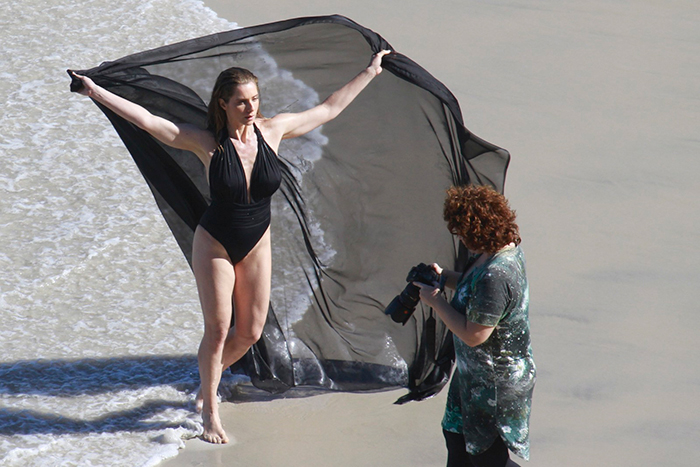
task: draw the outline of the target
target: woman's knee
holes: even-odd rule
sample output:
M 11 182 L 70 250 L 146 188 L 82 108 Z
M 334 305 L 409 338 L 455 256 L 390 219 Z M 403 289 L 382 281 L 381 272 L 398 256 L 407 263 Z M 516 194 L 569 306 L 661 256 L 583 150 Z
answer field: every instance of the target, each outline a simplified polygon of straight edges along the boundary
M 254 323 L 251 325 L 243 327 L 243 326 L 235 328 L 236 337 L 249 346 L 251 346 L 257 342 L 262 335 L 263 330 L 264 326 L 264 322 L 260 323 Z
M 214 345 L 223 347 L 227 338 L 230 329 L 230 325 L 226 323 L 215 323 L 205 324 L 204 339 L 205 340 Z

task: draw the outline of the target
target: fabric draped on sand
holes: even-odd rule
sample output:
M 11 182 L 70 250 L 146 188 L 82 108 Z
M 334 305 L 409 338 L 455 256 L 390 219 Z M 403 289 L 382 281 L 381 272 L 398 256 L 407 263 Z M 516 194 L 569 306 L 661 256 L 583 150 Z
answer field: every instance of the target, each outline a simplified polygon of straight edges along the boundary
M 422 305 L 404 327 L 383 314 L 384 307 L 404 288 L 407 271 L 417 263 L 434 261 L 458 267 L 463 259 L 441 217 L 445 189 L 454 184 L 488 184 L 502 192 L 509 156 L 508 152 L 478 138 L 464 127 L 458 102 L 448 89 L 417 64 L 398 52 L 383 57 L 383 71 L 337 119 L 302 137 L 284 141 L 278 151 L 283 164 L 283 185 L 272 201 L 273 278 L 271 303 L 263 336 L 239 364 L 257 387 L 277 393 L 299 385 L 353 392 L 405 386 L 410 392 L 397 402 L 425 398 L 439 391 L 449 378 L 453 357 L 452 340 L 444 326 Z M 175 122 L 189 122 L 204 128 L 210 92 L 219 72 L 233 66 L 248 68 L 258 76 L 263 115 L 301 111 L 319 103 L 366 67 L 373 52 L 392 48 L 381 36 L 339 15 L 295 19 L 219 33 L 127 56 L 81 72 L 105 88 Z M 204 167 L 194 154 L 164 146 L 141 130 L 101 106 L 137 164 L 184 255 L 190 261 L 194 229 L 210 201 Z

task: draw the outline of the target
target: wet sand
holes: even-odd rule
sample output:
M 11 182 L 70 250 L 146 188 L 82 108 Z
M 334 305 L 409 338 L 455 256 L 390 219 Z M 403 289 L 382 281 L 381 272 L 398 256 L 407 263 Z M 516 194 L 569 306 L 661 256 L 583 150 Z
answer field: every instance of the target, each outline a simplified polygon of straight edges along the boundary
M 302 398 L 289 398 L 256 402 L 226 403 L 221 404 L 221 415 L 231 442 L 226 445 L 211 445 L 197 439 L 188 441 L 184 450 L 175 458 L 162 464 L 169 467 L 220 466 L 254 466 L 258 467 L 297 466 L 393 466 L 438 467 L 444 465 L 445 457 L 441 449 L 442 437 L 439 427 L 444 405 L 444 393 L 420 404 L 397 406 L 392 403 L 407 391 L 400 390 L 372 394 L 334 393 Z
M 531 324 L 538 375 L 531 424 L 531 460 L 528 466 L 686 466 L 700 463 L 695 447 L 700 436 L 700 346 L 695 335 L 700 326 L 697 291 L 700 274 L 700 219 L 700 186 L 695 179 L 700 172 L 700 10 L 693 1 L 533 2 L 506 0 L 498 3 L 473 1 L 431 3 L 416 1 L 367 2 L 261 0 L 238 5 L 220 0 L 208 0 L 206 4 L 241 27 L 300 16 L 340 13 L 381 34 L 394 48 L 415 60 L 450 88 L 460 101 L 466 126 L 477 135 L 509 150 L 512 156 L 505 192 L 518 212 L 531 285 Z M 224 447 L 211 447 L 191 439 L 178 457 L 162 464 L 170 467 L 231 465 L 340 466 L 444 466 L 445 454 L 439 426 L 445 394 L 423 402 L 397 406 L 391 404 L 403 391 L 369 394 L 330 394 L 316 397 L 221 405 L 225 426 L 236 442 Z

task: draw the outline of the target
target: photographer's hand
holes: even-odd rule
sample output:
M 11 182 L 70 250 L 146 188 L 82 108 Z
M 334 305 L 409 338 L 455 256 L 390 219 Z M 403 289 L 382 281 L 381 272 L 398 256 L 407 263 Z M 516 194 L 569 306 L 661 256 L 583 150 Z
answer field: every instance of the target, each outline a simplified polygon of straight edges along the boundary
M 440 267 L 437 263 L 433 263 L 430 265 L 442 278 L 443 276 L 444 286 L 451 289 L 455 289 L 461 276 L 461 274 L 457 272 Z
M 446 302 L 442 295 L 439 283 L 435 282 L 431 285 L 424 284 L 419 282 L 412 282 L 415 286 L 419 287 L 420 291 L 420 299 L 427 305 L 434 308 L 441 302 Z

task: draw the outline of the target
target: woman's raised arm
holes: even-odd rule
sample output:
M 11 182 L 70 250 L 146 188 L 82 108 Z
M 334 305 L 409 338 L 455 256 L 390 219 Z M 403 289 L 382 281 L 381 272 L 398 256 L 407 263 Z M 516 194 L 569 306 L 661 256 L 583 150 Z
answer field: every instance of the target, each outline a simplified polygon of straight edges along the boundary
M 117 95 L 95 84 L 90 78 L 71 72 L 71 74 L 82 81 L 83 86 L 78 92 L 93 99 L 111 110 L 123 118 L 147 132 L 160 141 L 169 146 L 194 152 L 205 164 L 209 154 L 215 147 L 215 141 L 210 132 L 189 124 L 177 124 L 158 116 L 154 115 L 141 106 Z
M 319 105 L 299 113 L 278 114 L 270 120 L 273 132 L 281 136 L 281 140 L 300 136 L 333 119 L 339 115 L 382 70 L 381 64 L 383 56 L 391 52 L 387 50 L 383 50 L 373 55 L 369 65 L 352 80 L 332 94 Z

